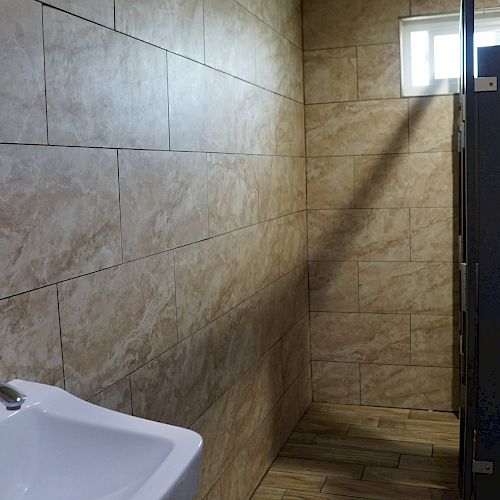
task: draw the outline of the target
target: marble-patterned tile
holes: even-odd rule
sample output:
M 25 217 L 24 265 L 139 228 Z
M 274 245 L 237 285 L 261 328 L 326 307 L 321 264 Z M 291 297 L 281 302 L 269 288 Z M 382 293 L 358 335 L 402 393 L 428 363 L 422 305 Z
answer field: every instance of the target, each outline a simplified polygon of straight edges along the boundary
M 311 356 L 312 360 L 371 363 L 410 364 L 410 316 L 406 315 L 343 313 L 311 313 Z
M 281 186 L 279 202 L 279 211 L 280 215 L 285 215 L 302 210 L 306 209 L 306 182 L 305 159 L 298 157 L 275 157 L 274 162 L 282 167 L 280 182 Z
M 0 301 L 0 342 L 1 346 L 0 365 L 0 379 L 6 381 L 17 378 L 63 387 L 64 383 L 59 327 L 59 323 L 56 286 L 52 286 L 33 291 Z
M 330 49 L 304 52 L 304 76 L 305 98 L 306 104 L 350 101 L 357 101 L 357 72 L 356 47 L 350 47 L 348 48 Z
M 458 13 L 460 9 L 460 0 L 411 0 L 411 15 L 435 14 L 440 13 L 449 13 L 453 12 Z M 476 0 L 475 4 L 476 8 L 478 3 Z
M 408 152 L 408 109 L 406 100 L 398 99 L 342 103 L 306 105 L 306 139 L 308 156 L 338 156 Z
M 47 130 L 45 110 L 44 58 L 43 51 L 42 16 L 42 8 L 39 3 L 28 0 L 0 0 L 0 8 L 2 15 L 0 21 L 0 44 L 2 48 L 2 53 L 0 79 L 0 114 L 3 118 L 0 122 L 0 142 L 47 143 Z
M 114 5 L 113 0 L 44 0 L 45 3 L 78 16 L 108 27 L 112 29 L 114 28 Z
M 443 151 L 450 152 L 456 150 L 456 133 L 458 121 L 458 101 L 456 96 L 449 95 L 446 96 L 414 97 L 409 99 L 409 134 L 410 152 L 430 152 Z
M 458 259 L 456 244 L 456 236 L 458 228 L 458 220 L 453 208 L 413 208 L 410 210 L 411 244 L 411 260 L 416 261 L 453 261 Z
M 342 209 L 354 207 L 354 185 L 355 181 L 354 172 L 354 161 L 353 157 L 327 157 L 323 158 L 313 158 L 307 159 L 307 201 L 309 209 Z
M 311 311 L 354 312 L 358 311 L 358 262 L 309 262 L 309 280 L 310 302 Z
M 409 0 L 310 0 L 304 3 L 304 46 L 306 50 L 352 46 L 366 44 L 396 43 L 398 39 L 399 17 L 410 15 Z
M 338 404 L 360 404 L 360 369 L 358 363 L 327 362 L 321 361 L 312 361 L 312 373 L 313 401 L 318 402 L 326 402 Z
M 3 251 L 0 266 L 0 297 L 4 297 L 117 264 L 121 259 L 117 164 L 115 151 L 37 146 L 3 145 L 0 149 L 0 245 Z
M 263 221 L 281 216 L 280 207 L 280 199 L 283 188 L 283 183 L 286 178 L 284 174 L 283 162 L 285 158 L 278 156 L 261 156 L 257 157 L 257 164 L 259 191 L 259 221 Z
M 121 220 L 124 259 L 132 259 L 146 256 L 200 240 L 208 237 L 207 174 L 207 159 L 204 153 L 183 153 L 155 151 L 119 150 Z
M 204 52 L 203 0 L 115 0 L 116 20 L 116 30 L 190 58 L 203 62 Z
M 455 410 L 457 406 L 458 382 L 456 371 L 450 368 L 388 365 L 361 365 L 361 404 L 394 407 L 428 409 L 448 411 Z
M 277 154 L 287 156 L 305 156 L 304 118 L 304 105 L 289 99 L 280 96 L 276 96 L 276 132 Z
M 296 213 L 280 218 L 279 236 L 280 254 L 280 275 L 284 275 L 295 268 L 306 263 L 308 258 L 307 249 L 307 230 L 306 211 Z
M 454 276 L 455 267 L 452 263 L 440 262 L 387 262 L 369 263 L 359 262 L 359 309 L 363 312 L 448 315 L 453 313 L 455 297 Z
M 458 366 L 459 341 L 458 336 L 456 319 L 451 316 L 413 315 L 411 318 L 411 360 L 413 365 L 424 365 L 450 367 L 454 366 Z
M 361 100 L 373 99 L 396 98 L 400 97 L 400 49 L 399 44 L 385 44 L 381 45 L 369 45 L 357 47 L 358 86 L 359 98 Z
M 281 347 L 278 343 L 255 367 L 248 371 L 190 427 L 201 434 L 204 440 L 204 459 L 202 469 L 201 485 L 199 493 L 201 497 L 207 492 L 223 470 L 237 454 L 275 405 L 282 394 L 281 361 Z
M 346 209 L 344 210 L 313 210 L 308 213 L 308 235 L 309 259 L 317 261 L 329 260 L 334 261 L 410 261 L 409 209 Z
M 184 338 L 204 326 L 277 278 L 279 270 L 279 246 L 278 241 L 279 221 L 276 220 L 252 226 L 175 250 L 177 309 L 180 337 Z
M 181 342 L 165 353 L 132 374 L 133 405 L 134 414 L 142 417 L 175 425 L 189 426 L 199 417 L 246 371 L 258 361 L 263 351 L 262 323 L 260 319 L 260 303 L 256 298 L 252 298 L 216 320 L 205 328 Z
M 169 252 L 129 263 L 58 284 L 62 342 L 66 383 L 66 388 L 79 397 L 88 398 L 114 383 L 175 344 L 177 339 L 175 308 L 175 292 L 173 254 Z
M 105 408 L 125 414 L 132 415 L 131 393 L 130 378 L 126 377 L 89 399 L 89 402 Z
M 43 8 L 47 93 L 47 110 L 49 143 L 58 145 L 151 149 L 169 149 L 167 82 L 167 71 L 165 51 L 108 29 L 50 8 Z
M 222 500 L 221 498 L 220 483 L 218 480 L 210 491 L 204 498 L 203 500 Z
M 205 0 L 204 9 L 205 64 L 216 68 L 253 83 L 256 83 L 256 48 L 257 42 L 256 35 L 259 23 L 251 13 L 233 0 Z
M 413 207 L 451 207 L 455 204 L 457 178 L 454 164 L 458 158 L 452 153 L 419 153 L 407 155 L 362 156 L 354 158 L 355 178 L 355 207 L 370 208 Z
M 309 318 L 306 317 L 294 326 L 282 339 L 282 352 L 283 384 L 287 389 L 297 377 L 310 363 L 310 345 L 309 322 Z

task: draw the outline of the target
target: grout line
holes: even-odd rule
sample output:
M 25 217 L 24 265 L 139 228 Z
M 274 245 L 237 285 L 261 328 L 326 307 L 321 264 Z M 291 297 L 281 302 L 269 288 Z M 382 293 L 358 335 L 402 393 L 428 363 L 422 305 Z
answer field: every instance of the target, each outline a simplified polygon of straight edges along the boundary
M 175 313 L 176 333 L 176 337 L 177 341 L 176 345 L 179 344 L 179 324 L 178 311 L 177 290 L 176 265 L 175 250 L 172 253 L 173 266 L 174 282 L 174 291 Z
M 60 307 L 59 290 L 59 286 L 60 285 L 56 284 L 56 292 L 57 308 L 58 316 L 59 334 L 61 354 L 62 371 L 63 377 L 63 384 L 65 390 L 66 388 L 66 381 L 65 368 L 64 357 L 63 344 L 62 335 L 61 320 Z
M 169 60 L 168 51 L 167 50 L 165 54 L 166 72 L 166 81 L 167 89 L 166 87 L 167 95 L 167 111 L 168 133 L 168 147 L 171 152 L 171 122 L 170 111 L 171 107 L 170 98 L 170 91 L 169 77 L 170 75 L 168 58 Z
M 116 152 L 117 170 L 118 195 L 118 204 L 119 214 L 120 236 L 121 259 L 121 263 L 125 262 L 124 261 L 123 237 L 122 220 L 121 194 L 120 171 L 119 152 L 117 148 Z
M 134 416 L 134 410 L 133 399 L 132 384 L 131 377 L 127 375 L 129 383 L 130 398 L 131 412 L 132 416 Z
M 49 131 L 48 108 L 47 87 L 46 64 L 45 36 L 44 18 L 44 14 L 45 8 L 43 4 L 41 6 L 42 35 L 42 41 L 43 63 L 44 85 L 45 104 L 46 126 L 46 142 L 49 146 Z

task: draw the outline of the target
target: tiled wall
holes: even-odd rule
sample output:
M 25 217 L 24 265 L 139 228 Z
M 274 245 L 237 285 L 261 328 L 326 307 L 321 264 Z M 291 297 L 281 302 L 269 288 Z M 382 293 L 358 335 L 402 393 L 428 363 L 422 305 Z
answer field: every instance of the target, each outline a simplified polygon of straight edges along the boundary
M 0 0 L 0 274 L 0 379 L 23 378 L 62 386 L 80 397 L 127 413 L 197 429 L 206 441 L 200 498 L 234 500 L 247 498 L 278 451 L 282 442 L 311 400 L 308 307 L 301 8 L 300 1 L 214 0 Z
M 457 388 L 456 273 L 457 177 L 454 130 L 456 115 L 456 98 L 452 96 L 401 98 L 398 28 L 398 17 L 431 12 L 458 11 L 458 1 L 384 0 L 304 0 L 304 54 L 306 122 L 308 230 L 311 322 L 311 346 L 314 400 L 328 402 L 449 410 L 457 407 Z

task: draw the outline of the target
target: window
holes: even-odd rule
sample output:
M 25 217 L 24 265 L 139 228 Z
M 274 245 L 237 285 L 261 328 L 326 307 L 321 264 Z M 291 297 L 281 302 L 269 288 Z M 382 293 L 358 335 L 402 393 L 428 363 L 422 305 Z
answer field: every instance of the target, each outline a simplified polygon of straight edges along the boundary
M 459 14 L 448 14 L 420 17 L 404 18 L 400 20 L 401 58 L 401 69 L 402 91 L 404 96 L 447 94 L 457 93 L 459 89 L 460 67 L 460 55 Z M 500 10 L 491 11 L 476 12 L 476 21 L 474 42 L 476 50 L 475 72 L 477 76 L 477 47 L 500 45 Z

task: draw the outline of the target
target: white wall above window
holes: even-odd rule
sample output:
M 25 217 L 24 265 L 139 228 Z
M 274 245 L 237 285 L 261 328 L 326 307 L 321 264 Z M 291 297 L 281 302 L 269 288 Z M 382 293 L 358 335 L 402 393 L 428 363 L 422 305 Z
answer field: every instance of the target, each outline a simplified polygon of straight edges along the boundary
M 402 95 L 407 96 L 446 94 L 457 93 L 459 89 L 460 67 L 460 37 L 459 32 L 460 18 L 458 13 L 454 14 L 401 18 L 400 23 L 401 69 L 401 75 Z M 475 35 L 474 41 L 476 50 L 475 72 L 477 75 L 477 47 L 500 45 L 500 10 L 476 12 Z

